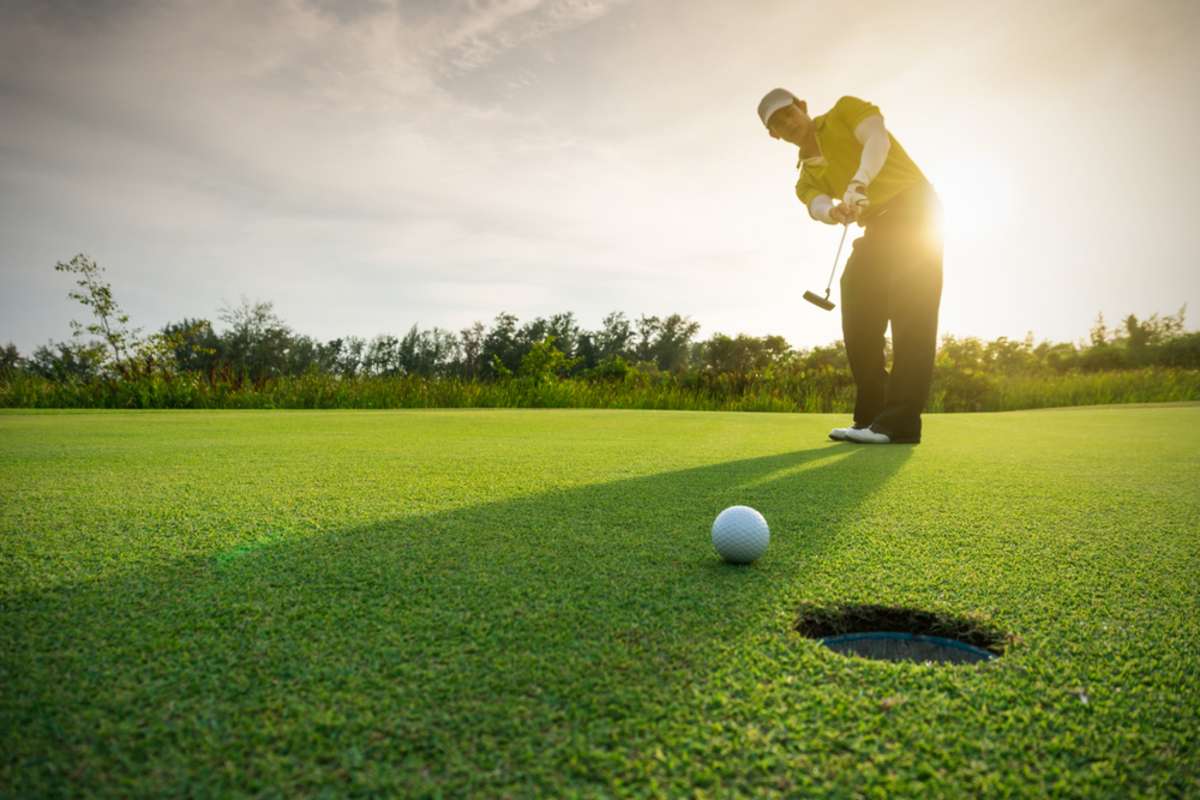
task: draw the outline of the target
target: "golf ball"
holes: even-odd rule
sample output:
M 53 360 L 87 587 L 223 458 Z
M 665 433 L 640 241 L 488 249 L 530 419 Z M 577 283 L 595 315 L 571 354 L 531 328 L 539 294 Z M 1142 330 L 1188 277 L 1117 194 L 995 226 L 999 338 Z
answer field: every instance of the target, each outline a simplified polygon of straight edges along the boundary
M 738 505 L 727 508 L 716 517 L 712 527 L 712 542 L 718 553 L 728 562 L 741 564 L 753 562 L 765 552 L 769 543 L 769 529 L 765 518 L 756 510 L 750 507 Z

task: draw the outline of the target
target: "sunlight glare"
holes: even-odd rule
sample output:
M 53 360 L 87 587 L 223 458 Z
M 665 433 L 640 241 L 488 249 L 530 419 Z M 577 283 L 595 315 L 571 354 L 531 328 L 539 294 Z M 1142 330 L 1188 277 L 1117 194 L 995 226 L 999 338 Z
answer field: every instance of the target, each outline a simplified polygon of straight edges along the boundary
M 994 161 L 976 158 L 955 160 L 933 165 L 929 176 L 941 198 L 944 208 L 943 232 L 947 242 L 965 243 L 985 238 L 1007 228 L 1015 218 L 1013 205 L 1016 196 L 1011 172 L 1002 165 Z

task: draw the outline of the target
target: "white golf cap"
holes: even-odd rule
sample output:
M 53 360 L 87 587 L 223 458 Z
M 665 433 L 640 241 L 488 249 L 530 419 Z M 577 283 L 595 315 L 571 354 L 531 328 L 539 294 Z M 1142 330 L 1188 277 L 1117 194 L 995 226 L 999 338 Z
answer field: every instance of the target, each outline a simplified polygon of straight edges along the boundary
M 791 92 L 781 88 L 776 88 L 767 93 L 758 104 L 758 113 L 764 125 L 768 127 L 768 121 L 772 114 L 798 100 Z

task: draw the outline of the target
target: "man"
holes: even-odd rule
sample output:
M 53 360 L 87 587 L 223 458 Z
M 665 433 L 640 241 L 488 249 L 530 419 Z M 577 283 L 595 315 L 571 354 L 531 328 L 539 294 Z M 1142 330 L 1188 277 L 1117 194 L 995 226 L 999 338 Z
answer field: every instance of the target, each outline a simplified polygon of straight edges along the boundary
M 876 444 L 920 442 L 921 414 L 929 394 L 936 345 L 937 321 L 942 285 L 941 205 L 931 185 L 886 127 L 878 107 L 854 97 L 841 97 L 829 112 L 813 118 L 807 114 L 807 103 L 782 88 L 765 94 L 757 110 L 771 136 L 799 147 L 797 194 L 813 219 L 833 225 L 859 223 L 865 234 L 855 241 L 840 284 L 844 341 L 857 392 L 852 427 L 832 429 L 830 439 Z M 890 377 L 885 369 L 884 334 L 891 322 L 894 358 Z

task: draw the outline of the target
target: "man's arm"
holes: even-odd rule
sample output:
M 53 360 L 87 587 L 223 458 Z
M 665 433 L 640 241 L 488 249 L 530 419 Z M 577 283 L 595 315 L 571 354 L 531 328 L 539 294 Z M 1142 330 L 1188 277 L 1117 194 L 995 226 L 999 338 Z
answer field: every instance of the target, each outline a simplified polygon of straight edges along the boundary
M 831 214 L 833 207 L 832 199 L 827 194 L 817 194 L 807 205 L 810 216 L 814 219 L 829 224 L 837 224 Z
M 855 136 L 863 146 L 859 167 L 853 178 L 849 182 L 842 199 L 842 207 L 850 212 L 851 218 L 856 219 L 868 204 L 867 187 L 883 167 L 890 149 L 890 139 L 884 126 L 882 116 L 875 114 L 861 121 L 855 128 Z
M 890 139 L 881 115 L 874 115 L 865 119 L 856 126 L 854 134 L 863 147 L 859 168 L 851 182 L 867 186 L 878 174 L 885 164 L 890 147 Z

